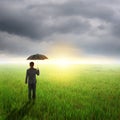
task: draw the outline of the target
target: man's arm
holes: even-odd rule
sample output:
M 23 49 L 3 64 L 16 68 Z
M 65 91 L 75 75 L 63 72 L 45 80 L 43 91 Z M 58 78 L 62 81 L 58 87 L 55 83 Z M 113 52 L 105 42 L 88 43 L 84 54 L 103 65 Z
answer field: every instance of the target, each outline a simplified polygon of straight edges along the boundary
M 40 73 L 39 69 L 37 69 L 36 72 L 37 75 L 41 74 Z
M 28 71 L 26 71 L 26 75 L 25 82 L 27 84 L 28 75 Z

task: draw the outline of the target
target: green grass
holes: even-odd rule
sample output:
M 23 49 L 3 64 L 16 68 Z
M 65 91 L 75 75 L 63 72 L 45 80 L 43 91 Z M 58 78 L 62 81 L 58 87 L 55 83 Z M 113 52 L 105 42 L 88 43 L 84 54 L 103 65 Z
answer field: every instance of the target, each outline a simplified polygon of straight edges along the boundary
M 26 70 L 28 66 L 22 65 L 18 65 L 12 64 L 14 65 L 0 65 L 0 120 L 120 120 L 120 66 L 118 65 L 72 65 L 65 68 L 60 67 L 53 65 L 40 65 L 41 75 L 37 79 L 37 96 L 36 101 L 28 102 L 27 93 L 27 86 L 24 81 L 25 81 L 25 76 Z

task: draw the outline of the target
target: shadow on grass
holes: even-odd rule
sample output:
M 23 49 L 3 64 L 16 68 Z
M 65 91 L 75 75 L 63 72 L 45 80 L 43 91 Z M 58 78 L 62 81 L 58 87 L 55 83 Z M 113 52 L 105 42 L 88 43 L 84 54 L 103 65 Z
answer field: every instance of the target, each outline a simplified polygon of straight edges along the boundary
M 25 105 L 23 105 L 20 109 L 16 109 L 18 108 L 12 110 L 8 115 L 5 120 L 22 120 L 29 112 L 34 104 L 34 102 L 32 101 L 28 101 L 28 103 L 27 101 Z

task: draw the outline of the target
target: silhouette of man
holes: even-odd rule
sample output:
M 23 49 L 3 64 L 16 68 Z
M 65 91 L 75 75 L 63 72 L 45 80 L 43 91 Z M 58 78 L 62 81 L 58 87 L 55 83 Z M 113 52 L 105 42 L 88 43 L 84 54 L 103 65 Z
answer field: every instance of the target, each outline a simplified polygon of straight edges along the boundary
M 39 69 L 35 69 L 34 66 L 34 62 L 30 62 L 29 66 L 30 64 L 30 68 L 28 69 L 27 69 L 26 73 L 26 77 L 25 81 L 26 85 L 28 82 L 28 97 L 30 101 L 31 99 L 31 91 L 32 93 L 32 98 L 35 99 L 36 97 L 36 75 L 39 75 Z

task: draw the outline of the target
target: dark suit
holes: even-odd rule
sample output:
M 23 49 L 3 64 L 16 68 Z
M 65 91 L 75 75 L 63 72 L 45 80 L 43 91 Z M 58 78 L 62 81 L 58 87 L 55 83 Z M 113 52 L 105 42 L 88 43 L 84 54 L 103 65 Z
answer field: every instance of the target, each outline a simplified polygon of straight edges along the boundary
M 34 68 L 29 68 L 28 70 L 27 68 L 26 75 L 25 83 L 28 83 L 28 98 L 31 99 L 31 90 L 33 93 L 32 98 L 35 99 L 36 97 L 36 75 L 39 75 L 39 70 L 38 70 Z

